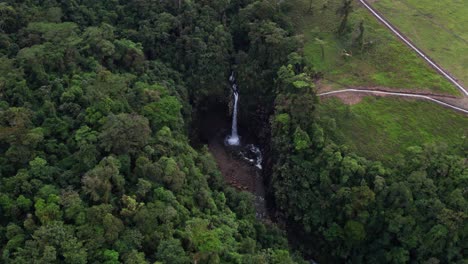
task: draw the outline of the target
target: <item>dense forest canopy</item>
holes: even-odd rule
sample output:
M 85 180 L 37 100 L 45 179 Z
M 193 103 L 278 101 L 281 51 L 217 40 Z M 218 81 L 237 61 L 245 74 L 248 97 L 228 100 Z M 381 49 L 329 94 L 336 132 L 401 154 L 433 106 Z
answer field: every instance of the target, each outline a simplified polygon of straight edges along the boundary
M 334 143 L 326 131 L 333 129 L 335 120 L 315 114 L 318 102 L 313 83 L 320 74 L 305 66 L 302 54 L 302 40 L 283 11 L 288 8 L 287 1 L 265 0 L 158 1 L 148 0 L 69 0 L 5 0 L 0 6 L 0 263 L 116 263 L 306 263 L 292 247 L 322 263 L 465 263 L 468 240 L 468 172 L 465 158 L 454 153 L 467 153 L 465 149 L 455 152 L 440 146 L 412 147 L 404 158 L 390 165 L 364 159 Z M 266 160 L 269 192 L 275 206 L 289 230 L 292 244 L 288 244 L 285 233 L 272 224 L 266 224 L 256 219 L 251 194 L 226 186 L 214 160 L 206 147 L 195 145 L 197 124 L 211 104 L 229 102 L 228 76 L 233 69 L 236 73 L 243 97 L 241 113 L 246 123 L 256 129 L 270 157 Z M 346 33 L 349 26 L 344 15 L 336 34 Z
M 0 11 L 0 262 L 7 263 L 106 263 L 293 263 L 284 234 L 276 228 L 256 221 L 250 193 L 238 192 L 225 185 L 213 159 L 206 148 L 194 149 L 189 145 L 188 137 L 192 120 L 197 118 L 197 108 L 207 100 L 226 100 L 226 82 L 235 53 L 243 65 L 245 74 L 253 90 L 257 82 L 272 81 L 271 59 L 278 66 L 286 59 L 285 54 L 295 48 L 287 31 L 281 27 L 282 17 L 268 1 L 112 1 L 1 1 Z M 249 67 L 266 72 L 267 80 L 248 75 Z
M 329 139 L 319 123 L 324 123 L 333 126 L 333 120 L 322 120 L 317 115 L 312 122 L 309 115 L 305 114 L 304 110 L 312 100 L 305 104 L 309 92 L 303 89 L 299 89 L 290 93 L 278 96 L 275 103 L 276 109 L 275 114 L 272 118 L 272 147 L 275 151 L 273 173 L 271 183 L 277 205 L 297 227 L 296 232 L 302 239 L 303 252 L 314 255 L 325 263 L 345 262 L 356 263 L 464 263 L 466 257 L 468 208 L 466 188 L 468 172 L 465 158 L 452 153 L 456 151 L 441 146 L 411 147 L 407 155 L 390 166 L 378 162 L 366 160 L 347 150 L 346 146 L 338 146 Z M 294 74 L 291 70 L 284 83 L 289 86 L 294 83 Z M 314 113 L 311 108 L 307 113 Z

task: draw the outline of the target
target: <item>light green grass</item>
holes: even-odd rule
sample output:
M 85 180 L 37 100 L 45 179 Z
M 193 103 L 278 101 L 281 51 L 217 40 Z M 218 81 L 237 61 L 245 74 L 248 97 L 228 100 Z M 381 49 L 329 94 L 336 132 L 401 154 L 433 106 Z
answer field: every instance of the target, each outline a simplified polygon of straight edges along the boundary
M 466 85 L 468 85 L 468 1 L 464 0 L 379 0 L 371 4 L 378 10 L 384 14 L 387 19 L 391 22 L 410 38 L 415 44 Z
M 335 32 L 340 20 L 336 12 L 342 0 L 315 0 L 313 12 L 308 12 L 308 0 L 290 0 L 291 9 L 288 13 L 293 19 L 299 32 L 303 34 L 305 42 L 304 54 L 310 66 L 323 73 L 325 78 L 338 86 L 384 86 L 392 88 L 418 89 L 450 94 L 459 95 L 459 91 L 431 68 L 420 58 L 373 18 L 365 9 L 354 3 L 354 10 L 349 20 L 350 32 L 346 38 L 338 38 Z M 364 41 L 372 44 L 362 50 L 353 43 L 358 33 L 358 26 L 360 21 L 364 21 L 365 30 Z M 315 38 L 325 41 L 325 56 L 322 60 L 320 47 Z M 352 57 L 345 57 L 341 55 L 343 50 L 354 52 Z M 325 2 L 327 2 L 327 8 L 322 8 Z
M 335 141 L 348 146 L 353 151 L 370 159 L 388 161 L 405 151 L 408 147 L 434 143 L 442 143 L 452 148 L 460 148 L 467 143 L 465 138 L 468 132 L 468 118 L 464 115 L 429 102 L 424 101 L 410 100 L 387 97 L 365 97 L 362 102 L 351 106 L 343 104 L 338 98 L 330 98 L 322 101 L 318 110 L 327 133 L 333 137 Z
M 371 16 L 368 11 L 354 4 L 355 11 L 350 18 L 351 32 L 347 38 L 338 38 L 335 32 L 339 22 L 336 10 L 342 0 L 315 0 L 315 6 L 312 13 L 308 13 L 307 0 L 292 0 L 288 2 L 292 8 L 289 12 L 296 24 L 296 28 L 304 35 L 305 44 L 304 53 L 309 65 L 324 75 L 335 88 L 346 86 L 383 86 L 396 88 L 429 90 L 435 92 L 460 95 L 459 91 L 443 78 Z M 444 143 L 454 149 L 459 149 L 466 144 L 465 137 L 467 136 L 468 118 L 464 115 L 430 102 L 400 99 L 393 97 L 366 97 L 362 102 L 351 106 L 343 104 L 340 100 L 331 98 L 324 101 L 319 105 L 318 112 L 326 131 L 336 142 L 346 145 L 353 151 L 370 159 L 388 161 L 406 151 L 408 147 L 434 143 Z M 372 47 L 360 52 L 359 48 L 353 47 L 352 40 L 356 38 L 359 21 L 364 21 L 365 29 L 364 41 L 373 41 Z M 325 41 L 325 58 L 322 60 L 321 49 L 315 38 Z M 343 49 L 353 50 L 353 56 L 345 59 L 341 54 Z M 329 6 L 325 9 L 320 8 L 326 1 Z

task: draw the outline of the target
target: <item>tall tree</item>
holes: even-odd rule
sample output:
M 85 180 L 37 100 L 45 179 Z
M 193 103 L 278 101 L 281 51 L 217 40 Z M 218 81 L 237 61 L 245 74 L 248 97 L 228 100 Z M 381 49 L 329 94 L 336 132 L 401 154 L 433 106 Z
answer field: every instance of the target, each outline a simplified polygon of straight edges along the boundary
M 340 15 L 341 19 L 341 21 L 339 27 L 337 31 L 339 35 L 343 35 L 341 34 L 345 33 L 349 16 L 353 9 L 353 8 L 352 4 L 353 0 L 343 0 L 342 6 L 338 8 L 337 13 L 338 14 Z

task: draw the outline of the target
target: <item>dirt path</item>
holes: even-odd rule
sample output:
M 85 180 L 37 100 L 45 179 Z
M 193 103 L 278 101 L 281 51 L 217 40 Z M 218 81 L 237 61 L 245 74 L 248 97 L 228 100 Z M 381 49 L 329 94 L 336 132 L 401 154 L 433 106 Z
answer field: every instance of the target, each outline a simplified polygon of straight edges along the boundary
M 468 114 L 467 97 L 463 98 L 457 98 L 452 96 L 434 95 L 421 94 L 400 92 L 395 92 L 378 90 L 364 89 L 345 89 L 333 91 L 319 93 L 318 96 L 322 97 L 331 96 L 336 96 L 341 98 L 345 103 L 352 104 L 360 102 L 360 97 L 346 96 L 344 97 L 341 95 L 346 94 L 354 93 L 359 94 L 369 94 L 379 96 L 396 96 L 423 100 L 430 101 L 451 109 Z
M 371 14 L 375 17 L 389 29 L 402 41 L 412 49 L 428 63 L 449 81 L 459 89 L 463 94 L 466 98 L 468 96 L 468 92 L 459 81 L 450 75 L 449 73 L 436 63 L 426 54 L 418 48 L 401 32 L 388 21 L 384 18 L 382 14 L 370 6 L 367 0 L 359 0 L 362 5 L 371 12 Z

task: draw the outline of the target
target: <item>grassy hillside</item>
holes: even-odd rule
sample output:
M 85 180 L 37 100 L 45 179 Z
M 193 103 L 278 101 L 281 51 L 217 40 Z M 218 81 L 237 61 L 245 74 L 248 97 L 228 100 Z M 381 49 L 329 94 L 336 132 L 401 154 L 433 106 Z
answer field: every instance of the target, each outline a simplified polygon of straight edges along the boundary
M 339 99 L 333 98 L 323 100 L 318 110 L 322 119 L 324 125 L 339 143 L 348 145 L 350 149 L 368 158 L 389 160 L 399 153 L 404 153 L 408 147 L 434 143 L 444 143 L 453 148 L 461 148 L 466 142 L 468 119 L 465 115 L 441 107 L 430 102 L 409 100 L 386 97 L 365 97 L 362 102 L 351 106 L 343 104 Z M 333 129 L 334 125 L 329 119 L 334 118 L 337 129 Z
M 459 95 L 458 90 L 445 80 L 373 18 L 367 11 L 353 1 L 354 10 L 349 19 L 347 33 L 342 36 L 337 35 L 339 16 L 336 11 L 343 2 L 339 0 L 313 1 L 313 9 L 309 11 L 309 1 L 301 0 L 293 0 L 289 14 L 295 17 L 296 28 L 304 35 L 305 44 L 304 53 L 309 64 L 315 69 L 322 72 L 325 78 L 324 82 L 335 88 L 355 86 L 383 86 L 395 88 L 416 89 Z M 382 159 L 387 161 L 399 153 L 403 153 L 408 147 L 439 142 L 445 143 L 450 146 L 459 146 L 463 143 L 468 119 L 463 115 L 428 102 L 404 100 L 392 97 L 382 98 L 367 97 L 357 105 L 347 106 L 337 99 L 328 99 L 323 101 L 319 109 L 319 116 L 323 116 L 324 125 L 329 127 L 329 131 L 338 142 L 347 145 L 359 154 L 375 160 Z M 364 27 L 364 47 L 356 44 L 360 29 L 359 25 L 362 20 Z M 330 127 L 330 119 L 336 119 L 336 128 Z M 351 57 L 343 56 L 343 50 L 352 53 Z
M 436 1 L 430 0 L 378 0 L 373 3 L 373 6 L 380 11 L 396 26 L 423 50 L 460 80 L 468 85 L 468 43 L 468 3 L 465 1 L 441 0 Z
M 347 32 L 339 38 L 336 33 L 340 19 L 337 11 L 341 4 L 342 0 L 318 0 L 313 2 L 312 9 L 309 9 L 309 1 L 303 0 L 294 0 L 289 3 L 290 8 L 289 13 L 294 19 L 296 28 L 304 35 L 305 45 L 304 52 L 309 64 L 323 73 L 325 78 L 345 86 L 382 86 L 411 89 L 421 89 L 450 94 L 459 94 L 458 90 L 439 75 L 407 47 L 399 41 L 385 28 L 381 25 L 365 10 L 356 3 L 353 3 L 354 12 L 350 15 Z M 359 25 L 362 20 L 364 29 L 363 45 L 359 45 L 357 39 L 360 31 Z M 353 56 L 344 56 L 345 51 Z M 324 53 L 322 57 L 322 46 Z

